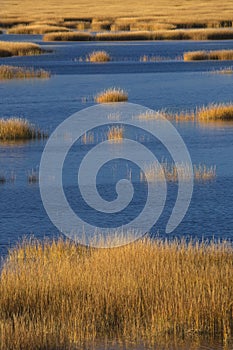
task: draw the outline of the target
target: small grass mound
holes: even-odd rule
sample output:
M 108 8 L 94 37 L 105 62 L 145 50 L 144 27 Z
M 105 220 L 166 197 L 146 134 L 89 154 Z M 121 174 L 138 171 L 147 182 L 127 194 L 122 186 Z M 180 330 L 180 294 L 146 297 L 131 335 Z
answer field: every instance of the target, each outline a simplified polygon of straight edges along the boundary
M 217 50 L 213 51 L 199 51 L 187 52 L 183 54 L 184 61 L 206 60 L 233 60 L 233 50 Z
M 110 55 L 105 51 L 103 50 L 99 51 L 95 51 L 89 54 L 86 59 L 87 62 L 98 63 L 100 63 L 109 62 L 111 59 Z
M 12 42 L 0 41 L 0 57 L 20 56 L 24 56 L 39 55 L 45 53 L 46 51 L 41 48 L 38 44 L 27 42 Z
M 69 30 L 70 29 L 60 26 L 55 26 L 43 24 L 35 24 L 31 25 L 22 25 L 16 26 L 12 28 L 7 31 L 8 34 L 43 34 L 53 32 L 68 32 Z
M 50 77 L 51 76 L 50 72 L 47 71 L 42 69 L 34 70 L 34 68 L 27 68 L 15 66 L 4 65 L 0 65 L 0 79 L 20 79 L 39 78 L 46 79 Z
M 58 32 L 56 33 L 49 33 L 44 35 L 42 40 L 47 42 L 50 41 L 89 41 L 92 39 L 92 35 L 90 33 L 84 32 Z
M 108 103 L 119 102 L 123 102 L 128 101 L 128 94 L 123 89 L 117 88 L 110 88 L 106 90 L 102 92 L 101 92 L 95 96 L 95 101 L 98 103 Z
M 34 139 L 38 139 L 46 137 L 47 136 L 32 124 L 30 123 L 25 119 L 19 118 L 10 118 L 8 119 L 0 119 L 0 140 L 2 141 L 27 140 Z

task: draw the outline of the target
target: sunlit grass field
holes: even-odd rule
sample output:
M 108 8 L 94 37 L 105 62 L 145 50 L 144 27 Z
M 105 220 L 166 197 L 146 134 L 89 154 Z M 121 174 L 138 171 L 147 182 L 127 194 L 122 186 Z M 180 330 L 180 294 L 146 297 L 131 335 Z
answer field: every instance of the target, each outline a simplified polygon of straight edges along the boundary
M 162 341 L 166 343 L 171 339 L 189 340 L 193 338 L 204 337 L 210 341 L 219 339 L 226 344 L 232 335 L 233 309 L 233 270 L 232 266 L 233 250 L 227 243 L 217 244 L 194 243 L 143 240 L 119 248 L 109 249 L 101 249 L 83 248 L 73 243 L 61 241 L 50 243 L 27 242 L 10 252 L 1 272 L 0 287 L 0 338 L 1 350 L 36 349 L 68 349 L 83 348 L 85 343 L 99 341 L 114 341 L 127 344 L 143 343 L 154 348 L 154 343 Z
M 232 21 L 233 5 L 232 1 L 226 1 L 220 2 L 216 0 L 193 0 L 189 1 L 175 0 L 159 0 L 155 1 L 151 0 L 144 2 L 137 0 L 133 1 L 125 1 L 121 0 L 109 3 L 107 0 L 91 1 L 82 0 L 78 1 L 72 0 L 57 2 L 50 0 L 43 0 L 36 2 L 29 0 L 19 1 L 21 0 L 2 0 L 0 12 L 1 17 L 8 16 L 23 17 L 27 19 L 34 18 L 40 19 L 49 18 L 58 19 L 62 17 L 71 18 L 86 18 L 94 17 L 103 18 L 106 22 L 106 18 L 123 17 L 126 23 L 134 17 L 138 17 L 142 18 L 147 17 L 155 19 L 156 22 L 163 23 L 177 23 L 181 22 L 186 23 L 196 23 L 207 22 L 209 23 L 217 21 Z

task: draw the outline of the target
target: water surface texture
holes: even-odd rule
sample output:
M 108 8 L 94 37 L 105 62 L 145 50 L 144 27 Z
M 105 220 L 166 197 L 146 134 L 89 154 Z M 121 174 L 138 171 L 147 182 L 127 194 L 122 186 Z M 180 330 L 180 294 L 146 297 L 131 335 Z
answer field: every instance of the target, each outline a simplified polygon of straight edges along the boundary
M 43 56 L 1 58 L 1 63 L 6 64 L 38 67 L 50 70 L 53 75 L 49 80 L 0 81 L 0 115 L 5 118 L 15 116 L 26 118 L 50 133 L 64 120 L 72 114 L 94 104 L 93 96 L 101 90 L 114 86 L 118 86 L 127 90 L 129 95 L 129 101 L 157 110 L 167 110 L 175 112 L 194 108 L 214 102 L 232 102 L 232 91 L 233 75 L 211 74 L 212 70 L 228 66 L 233 62 L 184 62 L 180 59 L 185 51 L 208 49 L 233 49 L 233 41 L 191 42 L 124 42 L 110 43 L 106 42 L 68 43 L 43 43 L 40 36 L 10 35 L 1 35 L 2 40 L 11 40 L 34 41 L 53 51 Z M 232 214 L 233 190 L 233 125 L 229 124 L 198 125 L 193 122 L 174 124 L 186 143 L 194 164 L 217 165 L 217 179 L 210 182 L 195 182 L 193 197 L 190 207 L 184 219 L 177 229 L 170 235 L 165 235 L 165 229 L 177 192 L 177 183 L 168 184 L 168 196 L 164 212 L 150 234 L 168 238 L 173 237 L 214 238 L 232 240 L 233 219 Z M 60 234 L 50 221 L 42 204 L 38 183 L 28 183 L 28 176 L 33 171 L 38 173 L 41 156 L 46 140 L 18 144 L 0 143 L 0 173 L 10 180 L 0 186 L 0 255 L 5 256 L 8 248 L 14 245 L 25 236 L 33 235 L 38 238 L 56 237 Z M 66 194 L 74 208 L 78 207 L 79 195 L 76 191 L 76 181 L 68 176 L 75 171 L 72 152 L 82 158 L 92 146 L 79 144 L 71 153 L 66 165 L 67 179 L 65 183 Z M 100 193 L 107 199 L 112 200 L 116 178 L 109 176 L 111 167 L 97 179 Z M 80 57 L 85 57 L 91 50 L 106 49 L 113 58 L 112 62 L 104 64 L 93 64 L 78 61 Z M 129 218 L 139 211 L 145 193 L 143 184 L 135 180 L 135 188 L 137 195 L 133 208 L 128 212 Z M 141 55 L 158 56 L 163 59 L 158 62 L 139 62 Z M 160 160 L 166 155 L 155 144 L 150 145 Z M 101 219 L 93 214 L 92 220 L 101 226 Z M 143 144 L 148 147 L 146 139 Z M 15 180 L 11 182 L 12 174 Z

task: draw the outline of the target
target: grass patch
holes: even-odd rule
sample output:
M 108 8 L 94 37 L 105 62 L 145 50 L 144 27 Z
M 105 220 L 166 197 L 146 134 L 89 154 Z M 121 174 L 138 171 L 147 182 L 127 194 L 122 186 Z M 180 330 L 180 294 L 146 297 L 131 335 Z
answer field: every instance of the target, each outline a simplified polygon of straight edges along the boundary
M 77 246 L 73 243 L 61 241 L 47 243 L 31 242 L 25 243 L 10 251 L 0 275 L 0 341 L 2 350 L 14 349 L 19 350 L 34 349 L 77 349 L 95 341 L 116 342 L 123 344 L 141 344 L 155 348 L 157 342 L 168 343 L 169 339 L 187 341 L 193 338 L 197 341 L 203 336 L 210 341 L 228 341 L 232 335 L 232 325 L 233 271 L 232 266 L 233 248 L 227 243 L 217 244 L 193 243 L 143 240 L 117 249 L 88 249 Z
M 0 65 L 0 79 L 19 79 L 38 78 L 46 79 L 51 76 L 50 72 L 47 71 L 42 69 L 35 70 L 34 68 L 27 68 L 14 66 L 4 65 Z
M 33 24 L 29 25 L 21 25 L 8 29 L 7 33 L 10 34 L 43 34 L 53 32 L 69 32 L 69 29 L 61 26 L 55 26 L 43 24 Z
M 213 103 L 206 106 L 198 107 L 194 110 L 190 111 L 184 111 L 175 114 L 169 113 L 163 111 L 156 113 L 152 113 L 144 114 L 137 117 L 140 119 L 150 120 L 161 118 L 161 116 L 166 118 L 170 120 L 174 120 L 178 122 L 181 121 L 195 121 L 199 122 L 218 121 L 233 121 L 233 104 L 231 103 L 226 104 L 222 103 L 216 104 Z
M 10 118 L 8 119 L 0 119 L 0 140 L 3 141 L 11 141 L 23 140 L 38 139 L 46 137 L 46 134 L 42 132 L 36 127 L 25 119 L 19 118 Z
M 89 54 L 86 59 L 87 62 L 98 63 L 100 63 L 109 62 L 111 59 L 110 55 L 105 51 L 103 50 L 99 51 L 95 51 Z
M 43 53 L 47 51 L 42 49 L 39 45 L 33 43 L 25 42 L 12 42 L 0 41 L 0 57 L 19 56 L 25 56 L 38 55 Z
M 1 21 L 7 19 L 9 23 L 16 22 L 19 20 L 26 22 L 30 20 L 42 20 L 54 18 L 63 18 L 68 21 L 73 20 L 95 19 L 95 23 L 111 22 L 112 23 L 128 23 L 135 26 L 135 28 L 143 28 L 146 24 L 152 26 L 158 23 L 161 25 L 172 24 L 180 28 L 221 27 L 232 27 L 232 21 L 233 6 L 232 2 L 226 0 L 220 3 L 216 0 L 193 0 L 184 2 L 179 0 L 170 1 L 158 0 L 149 0 L 145 3 L 138 0 L 128 2 L 121 0 L 116 2 L 110 3 L 105 0 L 96 1 L 90 0 L 88 4 L 88 15 L 86 3 L 82 1 L 70 0 L 66 2 L 55 2 L 51 0 L 41 0 L 38 4 L 31 0 L 24 0 L 23 2 L 18 0 L 3 0 L 1 4 Z
M 119 102 L 123 102 L 128 101 L 128 96 L 127 92 L 122 89 L 118 88 L 110 88 L 106 90 L 97 94 L 95 97 L 95 101 L 98 103 L 106 103 Z
M 233 119 L 233 104 L 209 104 L 211 105 L 201 107 L 196 110 L 196 116 L 199 121 L 211 121 L 216 120 L 232 121 Z
M 233 50 L 216 50 L 212 51 L 198 51 L 188 52 L 184 53 L 183 58 L 184 56 L 184 61 L 206 60 L 233 60 Z
M 141 182 L 142 181 L 154 182 L 163 180 L 164 178 L 168 181 L 174 182 L 178 181 L 178 173 L 182 181 L 189 180 L 193 179 L 199 181 L 203 181 L 212 180 L 216 178 L 216 167 L 214 166 L 207 167 L 207 166 L 202 164 L 191 167 L 187 164 L 183 164 L 183 163 L 175 165 L 176 164 L 170 164 L 166 161 L 159 164 L 159 166 L 155 163 L 150 164 L 145 167 L 145 172 L 141 171 L 140 178 Z
M 90 33 L 84 32 L 60 32 L 56 33 L 49 33 L 44 35 L 43 38 L 44 41 L 89 41 L 92 39 L 92 35 Z

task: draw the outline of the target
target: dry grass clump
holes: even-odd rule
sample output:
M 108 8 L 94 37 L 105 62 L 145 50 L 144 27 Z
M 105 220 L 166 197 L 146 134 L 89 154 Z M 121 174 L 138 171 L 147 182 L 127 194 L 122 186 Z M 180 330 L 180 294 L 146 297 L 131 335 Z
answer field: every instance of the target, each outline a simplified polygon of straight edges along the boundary
M 110 55 L 105 51 L 103 50 L 99 51 L 95 51 L 91 53 L 86 57 L 86 61 L 94 63 L 100 63 L 109 62 L 111 59 Z
M 214 120 L 219 121 L 217 120 L 232 121 L 233 119 L 233 104 L 229 103 L 230 104 L 209 104 L 211 105 L 201 107 L 196 110 L 196 116 L 199 121 L 212 121 Z
M 8 29 L 7 33 L 10 34 L 43 34 L 53 32 L 69 32 L 69 29 L 61 26 L 50 25 L 44 24 L 33 24 L 29 25 L 21 25 Z
M 192 168 L 187 164 L 182 163 L 178 164 L 169 164 L 166 160 L 158 165 L 155 163 L 150 164 L 145 167 L 145 172 L 141 171 L 140 177 L 141 181 L 155 182 L 163 180 L 164 178 L 168 181 L 174 182 L 178 181 L 178 173 L 181 180 L 189 180 L 193 178 L 198 181 L 203 181 L 212 180 L 216 178 L 216 166 L 212 166 L 208 167 L 202 164 L 198 165 L 194 165 Z
M 95 97 L 95 101 L 98 103 L 108 103 L 119 102 L 123 102 L 128 101 L 128 96 L 127 92 L 122 89 L 113 87 L 115 88 L 110 88 L 102 92 L 98 93 Z
M 92 39 L 92 35 L 90 33 L 84 32 L 59 32 L 55 33 L 49 33 L 44 35 L 43 37 L 43 41 L 89 41 Z
M 0 119 L 0 140 L 4 141 L 11 140 L 20 140 L 39 139 L 45 137 L 46 137 L 46 135 L 33 125 L 26 120 L 27 119 L 17 118 L 11 118 L 7 119 Z
M 61 241 L 49 243 L 28 242 L 11 251 L 1 271 L 0 282 L 0 341 L 2 350 L 57 349 L 71 349 L 86 348 L 85 344 L 104 341 L 127 344 L 143 344 L 147 347 L 155 348 L 158 341 L 167 344 L 169 340 L 189 340 L 204 337 L 211 341 L 229 341 L 232 334 L 233 307 L 232 303 L 233 293 L 233 271 L 232 266 L 233 248 L 228 243 L 195 243 L 144 240 L 115 249 L 89 249 L 80 247 L 74 243 Z
M 233 60 L 233 50 L 217 50 L 213 51 L 198 51 L 188 52 L 184 53 L 183 58 L 184 56 L 184 61 L 204 60 Z
M 13 66 L 5 65 L 0 65 L 0 79 L 19 79 L 38 78 L 48 79 L 51 75 L 48 71 L 41 69 L 36 70 L 33 68 L 29 68 Z
M 198 107 L 194 110 L 190 111 L 183 111 L 174 114 L 169 112 L 162 111 L 145 113 L 137 116 L 137 119 L 146 120 L 157 120 L 163 118 L 173 121 L 179 122 L 186 121 L 198 122 L 219 121 L 233 121 L 233 103 L 228 103 L 226 104 L 222 103 L 216 104 L 212 103 L 207 106 Z
M 121 126 L 113 126 L 111 127 L 110 127 L 107 133 L 107 140 L 112 141 L 115 143 L 122 142 L 122 141 L 124 137 L 124 128 Z
M 15 56 L 26 56 L 37 55 L 41 54 L 45 52 L 40 46 L 34 43 L 26 42 L 12 42 L 0 41 L 0 57 Z

